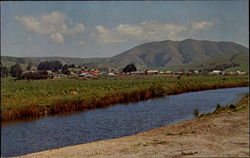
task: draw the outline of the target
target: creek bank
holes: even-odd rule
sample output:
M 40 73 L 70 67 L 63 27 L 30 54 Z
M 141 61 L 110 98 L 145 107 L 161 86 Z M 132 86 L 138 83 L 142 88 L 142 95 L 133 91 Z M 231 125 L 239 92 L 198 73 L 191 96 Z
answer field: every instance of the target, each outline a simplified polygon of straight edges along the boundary
M 152 87 L 146 90 L 138 91 L 134 91 L 127 93 L 118 93 L 114 95 L 105 96 L 98 100 L 94 97 L 91 99 L 86 101 L 84 100 L 77 100 L 66 103 L 65 102 L 61 103 L 60 102 L 55 105 L 51 106 L 47 105 L 48 106 L 34 106 L 16 109 L 5 111 L 1 113 L 1 122 L 8 122 L 22 120 L 27 120 L 36 119 L 41 117 L 72 112 L 85 111 L 98 108 L 102 108 L 122 103 L 131 103 L 150 99 L 164 96 L 169 95 L 181 94 L 182 93 L 199 91 L 206 90 L 225 88 L 244 87 L 248 86 L 248 82 L 243 82 L 241 83 L 234 83 L 222 85 L 202 85 L 198 87 L 194 87 L 188 86 L 178 88 L 169 90 L 164 89 L 163 87 L 157 86 Z

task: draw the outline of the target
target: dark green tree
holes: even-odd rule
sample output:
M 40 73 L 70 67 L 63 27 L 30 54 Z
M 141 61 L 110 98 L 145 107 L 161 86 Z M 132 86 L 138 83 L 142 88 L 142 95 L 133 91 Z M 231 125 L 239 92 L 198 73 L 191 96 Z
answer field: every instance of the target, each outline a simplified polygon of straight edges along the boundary
M 62 73 L 68 75 L 70 74 L 70 71 L 68 70 L 69 66 L 66 64 L 62 67 Z
M 40 62 L 40 63 L 37 68 L 39 70 L 53 70 L 51 71 L 56 72 L 62 68 L 62 65 L 60 61 L 49 61 L 51 62 L 47 61 L 43 61 L 45 62 Z
M 1 77 L 8 77 L 9 70 L 8 69 L 6 66 L 1 65 Z
M 27 70 L 31 70 L 32 64 L 30 61 L 26 69 Z
M 75 68 L 75 66 L 76 65 L 73 64 L 69 65 L 69 68 Z
M 133 64 L 128 64 L 123 70 L 123 72 L 128 73 L 126 72 L 136 71 L 137 69 L 135 65 Z
M 22 73 L 23 71 L 20 65 L 21 64 L 14 64 L 16 65 L 12 65 L 10 68 L 10 72 L 12 77 L 17 77 L 19 79 L 23 78 L 22 77 Z

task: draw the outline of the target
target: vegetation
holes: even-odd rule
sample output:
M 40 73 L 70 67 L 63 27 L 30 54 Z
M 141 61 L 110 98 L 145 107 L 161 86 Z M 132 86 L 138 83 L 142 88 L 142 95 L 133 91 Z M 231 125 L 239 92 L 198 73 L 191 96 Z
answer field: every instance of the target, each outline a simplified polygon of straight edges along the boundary
M 215 114 L 217 114 L 223 112 L 241 112 L 247 109 L 249 102 L 248 103 L 249 99 L 249 94 L 248 94 L 244 96 L 239 102 L 234 105 L 235 104 L 225 105 L 227 106 L 222 106 L 219 104 L 217 104 L 216 108 L 213 112 L 209 113 L 207 113 L 199 115 L 199 117 L 206 117 L 211 116 Z
M 196 106 L 193 112 L 193 115 L 196 119 L 198 117 L 200 113 L 197 107 Z
M 137 69 L 135 65 L 133 64 L 128 64 L 123 70 L 123 72 L 127 73 L 130 72 L 138 70 Z
M 162 67 L 161 70 L 168 70 L 177 71 L 181 69 L 186 70 L 208 70 L 210 71 L 216 69 L 220 69 L 226 71 L 239 71 L 237 70 L 249 72 L 248 68 L 249 64 L 249 55 L 248 53 L 246 54 L 238 54 L 228 55 L 222 56 L 208 60 L 204 62 L 199 62 L 191 64 L 177 65 L 170 66 L 166 68 L 167 67 Z
M 3 78 L 1 82 L 1 114 L 2 121 L 17 120 L 43 116 L 49 114 L 54 114 L 63 112 L 82 111 L 95 108 L 99 108 L 114 104 L 123 103 L 134 102 L 162 96 L 166 95 L 177 94 L 185 92 L 196 91 L 208 89 L 224 88 L 244 86 L 248 86 L 248 76 L 225 76 L 226 80 L 223 80 L 224 77 L 220 76 L 185 76 L 178 80 L 174 77 L 156 75 L 158 76 L 134 76 L 124 77 L 126 76 L 92 79 L 81 79 L 59 78 L 44 80 L 19 80 L 15 81 L 13 78 Z
M 29 62 L 27 67 L 26 70 L 31 70 L 32 64 L 32 62 Z
M 41 62 L 38 66 L 37 69 L 40 70 L 53 70 L 51 71 L 56 72 L 60 69 L 61 69 L 63 65 L 62 65 L 60 61 L 49 61 L 51 62 L 47 61 L 43 61 L 45 62 Z
M 20 65 L 21 64 L 16 64 L 10 67 L 10 73 L 12 77 L 17 77 L 15 78 L 20 79 L 22 77 L 22 73 L 23 71 Z
M 0 67 L 1 71 L 1 78 L 6 77 L 8 77 L 9 73 L 9 71 L 7 67 L 2 65 L 1 63 Z

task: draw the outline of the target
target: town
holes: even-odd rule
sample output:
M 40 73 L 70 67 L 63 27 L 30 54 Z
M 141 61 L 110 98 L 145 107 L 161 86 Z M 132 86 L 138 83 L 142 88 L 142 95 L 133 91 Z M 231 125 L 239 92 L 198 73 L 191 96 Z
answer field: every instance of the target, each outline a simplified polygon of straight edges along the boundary
M 77 66 L 73 64 L 69 65 L 62 65 L 60 61 L 46 61 L 42 62 L 37 66 L 32 65 L 31 63 L 23 70 L 19 64 L 12 65 L 9 70 L 6 66 L 1 66 L 1 77 L 5 77 L 9 76 L 15 77 L 18 79 L 28 79 L 26 80 L 35 79 L 46 79 L 67 77 L 72 78 L 83 78 L 81 79 L 91 78 L 96 79 L 100 77 L 107 77 L 136 75 L 167 75 L 176 77 L 194 75 L 244 75 L 248 73 L 244 71 L 225 71 L 217 69 L 211 70 L 185 70 L 181 69 L 177 71 L 172 71 L 168 70 L 162 71 L 156 69 L 138 70 L 134 64 L 129 64 L 122 69 L 113 68 L 111 67 L 107 69 L 99 69 L 95 67 L 88 66 Z

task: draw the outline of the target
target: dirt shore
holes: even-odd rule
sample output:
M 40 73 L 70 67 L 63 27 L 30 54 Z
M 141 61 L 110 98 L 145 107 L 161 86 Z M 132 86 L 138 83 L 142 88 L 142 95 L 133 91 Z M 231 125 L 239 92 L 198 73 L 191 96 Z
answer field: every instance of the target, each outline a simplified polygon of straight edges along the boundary
M 86 157 L 91 158 L 148 158 L 185 157 L 249 157 L 249 129 L 248 98 L 245 98 L 244 102 L 245 106 L 243 109 L 242 107 L 232 110 L 223 110 L 215 114 L 183 122 L 137 134 L 132 136 L 124 137 L 116 139 L 107 140 L 56 149 L 25 155 L 19 158 L 82 158 Z

